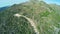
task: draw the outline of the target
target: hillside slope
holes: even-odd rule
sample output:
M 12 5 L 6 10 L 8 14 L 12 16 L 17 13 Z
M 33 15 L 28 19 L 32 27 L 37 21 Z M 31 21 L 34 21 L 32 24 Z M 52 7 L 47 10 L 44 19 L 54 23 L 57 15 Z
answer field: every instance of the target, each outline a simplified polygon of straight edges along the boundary
M 7 9 L 8 8 L 10 7 L 6 6 L 4 7 L 0 7 L 0 11 L 3 11 Z
M 34 3 L 32 2 L 27 2 L 19 4 L 16 4 L 7 9 L 7 10 L 0 12 L 0 34 L 36 34 L 35 30 L 34 29 L 34 28 L 26 18 L 22 17 L 17 17 L 13 15 L 18 14 L 19 14 L 27 17 L 33 21 L 34 21 L 34 23 L 36 27 L 37 31 L 38 29 L 39 34 L 60 34 L 60 13 L 59 15 L 60 11 L 59 13 L 60 9 L 60 6 L 56 5 L 51 5 L 44 3 L 46 2 L 41 1 L 39 2 Z

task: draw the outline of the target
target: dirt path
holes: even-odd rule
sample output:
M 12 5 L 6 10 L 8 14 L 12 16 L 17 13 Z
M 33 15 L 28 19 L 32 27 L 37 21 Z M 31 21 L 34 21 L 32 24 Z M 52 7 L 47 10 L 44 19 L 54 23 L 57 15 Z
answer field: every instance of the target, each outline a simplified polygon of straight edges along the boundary
M 34 30 L 36 33 L 37 34 L 39 34 L 39 31 L 38 31 L 34 21 L 31 19 L 25 16 L 18 14 L 14 14 L 14 16 L 19 17 L 21 16 L 25 18 L 30 22 L 31 26 L 33 26 Z

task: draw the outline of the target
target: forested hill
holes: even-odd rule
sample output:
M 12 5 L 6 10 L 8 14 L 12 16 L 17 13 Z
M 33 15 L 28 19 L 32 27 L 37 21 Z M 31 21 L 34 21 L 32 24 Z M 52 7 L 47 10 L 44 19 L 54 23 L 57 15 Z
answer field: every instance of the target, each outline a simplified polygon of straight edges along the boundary
M 3 7 L 0 7 L 0 11 L 3 11 L 9 8 L 11 6 L 7 6 Z
M 60 6 L 54 4 L 46 4 L 45 2 L 42 1 L 28 1 L 28 2 L 25 2 L 20 4 L 15 4 L 7 9 L 5 10 L 0 12 L 0 34 L 60 34 Z M 26 19 L 25 17 L 29 18 L 29 19 Z M 31 19 L 29 23 L 29 19 Z M 34 28 L 36 28 L 34 29 Z M 37 29 L 35 30 L 35 29 Z M 31 24 L 32 23 L 32 24 Z

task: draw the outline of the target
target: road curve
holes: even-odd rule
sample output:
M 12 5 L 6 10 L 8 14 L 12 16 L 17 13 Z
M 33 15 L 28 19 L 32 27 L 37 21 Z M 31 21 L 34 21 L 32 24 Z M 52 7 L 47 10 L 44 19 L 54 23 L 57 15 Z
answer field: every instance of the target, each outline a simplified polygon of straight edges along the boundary
M 14 16 L 18 17 L 22 17 L 26 18 L 34 29 L 34 31 L 37 33 L 35 34 L 39 34 L 39 32 L 34 21 L 31 19 L 25 16 L 18 14 L 14 14 Z

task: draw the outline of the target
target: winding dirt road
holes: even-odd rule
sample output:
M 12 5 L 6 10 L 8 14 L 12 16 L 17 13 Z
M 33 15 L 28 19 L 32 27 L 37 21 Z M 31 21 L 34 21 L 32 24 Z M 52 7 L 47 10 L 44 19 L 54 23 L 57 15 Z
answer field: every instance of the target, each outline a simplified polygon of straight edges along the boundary
M 25 16 L 18 14 L 14 14 L 14 16 L 19 17 L 20 17 L 20 16 L 25 18 L 29 21 L 31 25 L 34 29 L 34 31 L 37 33 L 35 34 L 39 34 L 39 32 L 34 21 L 31 19 Z

